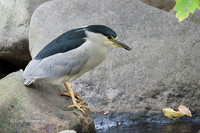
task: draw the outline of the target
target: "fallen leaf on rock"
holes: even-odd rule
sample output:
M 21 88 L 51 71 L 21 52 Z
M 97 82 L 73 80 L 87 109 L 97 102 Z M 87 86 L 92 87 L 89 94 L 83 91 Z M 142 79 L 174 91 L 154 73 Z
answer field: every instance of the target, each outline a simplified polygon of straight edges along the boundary
M 106 115 L 110 112 L 108 111 L 106 111 L 105 110 L 104 115 Z
M 181 113 L 183 112 L 177 111 L 173 111 L 175 110 L 170 108 L 166 108 L 162 110 L 163 114 L 167 117 L 171 119 L 181 117 L 185 115 L 186 114 Z
M 187 106 L 179 105 L 178 110 L 178 111 L 173 110 L 175 109 L 167 108 L 163 109 L 162 111 L 165 116 L 171 119 L 181 117 L 185 115 L 192 117 L 191 110 L 190 112 L 189 108 L 185 107 Z
M 188 116 L 192 117 L 191 110 L 190 112 L 189 108 L 185 107 L 187 106 L 179 105 L 178 110 L 184 114 Z

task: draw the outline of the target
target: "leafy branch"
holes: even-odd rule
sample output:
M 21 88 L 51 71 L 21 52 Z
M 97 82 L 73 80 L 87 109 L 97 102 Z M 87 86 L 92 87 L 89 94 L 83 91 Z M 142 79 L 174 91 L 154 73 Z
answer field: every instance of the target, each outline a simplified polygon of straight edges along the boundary
M 185 19 L 189 17 L 187 16 L 191 15 L 189 14 L 192 13 L 192 15 L 197 8 L 200 10 L 200 0 L 176 0 L 176 6 L 175 4 L 174 9 L 176 12 L 176 16 L 179 20 L 179 22 L 180 22 Z

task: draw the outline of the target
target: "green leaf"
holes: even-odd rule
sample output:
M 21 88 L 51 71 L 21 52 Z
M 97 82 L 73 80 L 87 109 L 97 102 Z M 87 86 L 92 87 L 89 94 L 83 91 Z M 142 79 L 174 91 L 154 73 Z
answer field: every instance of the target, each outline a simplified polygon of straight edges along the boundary
M 174 9 L 176 12 L 176 16 L 179 20 L 180 21 L 181 21 L 188 17 L 190 13 L 195 13 L 193 12 L 197 9 L 196 8 L 200 9 L 199 3 L 200 5 L 200 0 L 176 0 L 176 6 L 175 4 Z

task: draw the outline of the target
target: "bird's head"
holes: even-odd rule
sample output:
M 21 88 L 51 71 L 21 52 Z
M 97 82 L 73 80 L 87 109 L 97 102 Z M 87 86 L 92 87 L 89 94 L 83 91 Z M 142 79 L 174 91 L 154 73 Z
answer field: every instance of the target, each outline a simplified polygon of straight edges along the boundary
M 130 51 L 132 49 L 126 45 L 118 40 L 118 37 L 115 31 L 114 31 L 110 28 L 103 25 L 92 25 L 85 27 L 86 31 L 85 32 L 87 36 L 88 39 L 94 42 L 96 42 L 100 44 L 104 45 L 108 47 L 111 46 L 115 46 L 123 48 Z

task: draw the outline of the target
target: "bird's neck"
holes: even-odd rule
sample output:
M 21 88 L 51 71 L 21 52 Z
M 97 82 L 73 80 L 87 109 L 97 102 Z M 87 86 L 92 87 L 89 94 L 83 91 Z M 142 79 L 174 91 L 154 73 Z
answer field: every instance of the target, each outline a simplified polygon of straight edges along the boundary
M 92 46 L 92 53 L 93 51 L 92 55 L 97 56 L 95 57 L 102 59 L 103 61 L 106 57 L 108 53 L 108 47 L 104 45 L 100 44 L 96 44 L 93 48 Z
M 106 58 L 108 51 L 108 47 L 104 46 L 100 44 L 95 44 L 93 42 L 89 43 L 90 47 L 89 45 L 90 50 L 87 51 L 90 51 L 90 58 L 87 63 L 87 69 L 89 69 L 89 70 L 97 66 L 101 63 L 102 63 L 102 61 Z

